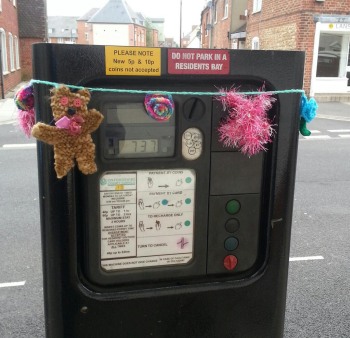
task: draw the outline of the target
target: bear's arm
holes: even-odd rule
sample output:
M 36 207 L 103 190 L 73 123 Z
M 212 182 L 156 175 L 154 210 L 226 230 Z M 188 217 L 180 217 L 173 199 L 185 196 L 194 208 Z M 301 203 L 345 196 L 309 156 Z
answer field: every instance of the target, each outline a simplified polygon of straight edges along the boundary
M 98 128 L 102 121 L 104 117 L 103 116 L 100 112 L 95 109 L 91 109 L 88 111 L 88 115 L 85 119 L 84 128 L 88 133 L 90 133 L 94 131 Z
M 39 122 L 33 126 L 33 127 L 31 132 L 32 136 L 43 142 L 53 145 L 63 141 L 67 134 L 65 130 Z

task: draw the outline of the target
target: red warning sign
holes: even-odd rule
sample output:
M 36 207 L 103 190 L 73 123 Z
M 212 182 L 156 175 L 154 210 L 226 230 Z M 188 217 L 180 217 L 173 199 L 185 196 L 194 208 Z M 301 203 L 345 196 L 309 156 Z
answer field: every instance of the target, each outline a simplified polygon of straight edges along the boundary
M 230 64 L 230 59 L 229 52 L 225 50 L 191 49 L 168 49 L 168 74 L 209 74 L 218 75 L 229 74 Z

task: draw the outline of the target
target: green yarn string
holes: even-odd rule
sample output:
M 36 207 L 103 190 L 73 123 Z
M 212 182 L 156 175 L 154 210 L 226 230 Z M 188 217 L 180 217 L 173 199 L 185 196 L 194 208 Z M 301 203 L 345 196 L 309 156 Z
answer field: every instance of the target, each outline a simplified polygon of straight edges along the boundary
M 74 89 L 87 89 L 91 92 L 101 92 L 118 93 L 141 94 L 152 94 L 175 95 L 187 95 L 210 96 L 226 96 L 226 92 L 203 92 L 181 91 L 174 91 L 152 90 L 135 90 L 125 89 L 103 88 L 84 87 L 82 86 L 71 85 L 63 84 L 67 87 Z M 242 95 L 255 95 L 268 94 L 273 95 L 278 94 L 305 93 L 305 91 L 301 89 L 289 89 L 287 90 L 263 91 L 241 92 L 235 92 L 235 94 Z M 57 87 L 61 84 L 54 82 L 33 79 L 29 82 L 32 84 L 40 84 Z

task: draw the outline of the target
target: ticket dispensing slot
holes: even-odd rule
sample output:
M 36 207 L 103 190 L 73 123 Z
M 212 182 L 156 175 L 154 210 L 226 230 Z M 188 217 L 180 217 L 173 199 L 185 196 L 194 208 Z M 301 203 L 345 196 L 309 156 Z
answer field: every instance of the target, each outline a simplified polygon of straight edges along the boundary
M 160 122 L 155 120 L 146 113 L 143 101 L 144 97 L 140 95 L 95 95 L 95 104 L 105 116 L 96 145 L 101 149 L 98 161 L 102 172 L 97 182 L 90 177 L 82 186 L 87 189 L 86 196 L 95 196 L 95 203 L 99 205 L 99 216 L 91 214 L 86 219 L 87 225 L 86 269 L 87 279 L 95 284 L 104 285 L 144 283 L 155 278 L 160 281 L 205 280 L 212 278 L 239 278 L 254 271 L 264 260 L 263 252 L 266 240 L 266 222 L 261 220 L 267 217 L 262 210 L 268 210 L 268 204 L 262 196 L 269 182 L 262 175 L 267 168 L 272 156 L 261 153 L 250 158 L 231 148 L 225 148 L 218 140 L 217 127 L 225 116 L 221 104 L 212 98 L 174 96 L 175 112 L 169 120 Z

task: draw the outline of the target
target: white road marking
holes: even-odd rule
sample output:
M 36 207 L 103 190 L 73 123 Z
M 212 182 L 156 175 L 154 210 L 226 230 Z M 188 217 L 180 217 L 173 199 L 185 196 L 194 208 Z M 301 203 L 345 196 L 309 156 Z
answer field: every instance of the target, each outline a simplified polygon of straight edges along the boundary
M 304 138 L 308 140 L 314 139 L 312 140 L 319 139 L 330 139 L 332 138 L 328 135 L 314 135 L 316 136 L 311 135 Z
M 290 257 L 289 260 L 290 262 L 295 261 L 301 261 L 318 260 L 322 260 L 325 258 L 322 256 L 308 256 L 304 257 Z
M 24 144 L 5 144 L 1 147 L 4 149 L 29 149 L 36 148 L 36 143 L 26 143 Z
M 319 114 L 318 113 L 317 118 L 326 119 L 342 121 L 350 121 L 350 117 L 340 116 L 327 115 L 323 114 Z
M 20 281 L 22 282 L 18 282 L 4 283 L 0 283 L 0 288 L 11 287 L 21 286 L 25 285 L 26 281 Z
M 344 135 L 340 134 L 338 136 L 342 138 L 350 138 L 350 134 L 342 134 Z
M 337 129 L 335 130 L 328 130 L 328 132 L 335 133 L 345 133 L 350 132 L 350 129 Z
M 310 130 L 310 131 L 312 134 L 317 133 L 321 133 L 321 131 L 317 130 Z

